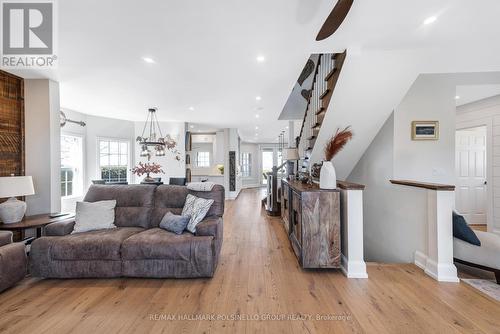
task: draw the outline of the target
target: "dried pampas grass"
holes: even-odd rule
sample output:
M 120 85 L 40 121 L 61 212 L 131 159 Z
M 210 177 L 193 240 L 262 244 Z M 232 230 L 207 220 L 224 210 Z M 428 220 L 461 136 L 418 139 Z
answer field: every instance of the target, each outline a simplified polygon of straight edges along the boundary
M 352 139 L 353 135 L 352 131 L 350 130 L 350 126 L 348 126 L 342 130 L 338 129 L 325 146 L 324 152 L 326 161 L 331 161 L 336 154 L 337 154 L 344 148 L 348 141 Z

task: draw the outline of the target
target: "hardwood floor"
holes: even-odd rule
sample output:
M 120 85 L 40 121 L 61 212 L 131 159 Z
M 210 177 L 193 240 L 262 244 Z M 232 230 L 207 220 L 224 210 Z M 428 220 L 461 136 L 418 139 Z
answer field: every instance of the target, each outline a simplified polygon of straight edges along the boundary
M 500 333 L 500 304 L 462 283 L 439 283 L 428 277 L 414 265 L 392 265 L 368 264 L 369 279 L 348 279 L 338 271 L 305 271 L 300 269 L 278 218 L 268 218 L 260 208 L 261 194 L 259 190 L 246 190 L 241 193 L 238 199 L 227 203 L 222 256 L 215 277 L 211 279 L 178 280 L 148 279 L 26 280 L 16 287 L 0 294 L 0 333 L 7 333 L 172 333 L 381 333 Z M 257 320 L 252 317 L 267 315 L 271 317 L 283 316 L 286 320 Z M 221 320 L 193 319 L 198 315 L 228 317 Z M 238 315 L 251 319 L 237 321 L 231 318 Z M 191 320 L 178 320 L 182 315 Z

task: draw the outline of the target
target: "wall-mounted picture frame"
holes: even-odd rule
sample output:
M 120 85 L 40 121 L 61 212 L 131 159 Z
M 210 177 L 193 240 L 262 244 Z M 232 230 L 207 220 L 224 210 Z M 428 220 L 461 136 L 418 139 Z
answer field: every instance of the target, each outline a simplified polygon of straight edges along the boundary
M 439 140 L 439 121 L 412 121 L 412 140 L 416 141 L 425 140 Z

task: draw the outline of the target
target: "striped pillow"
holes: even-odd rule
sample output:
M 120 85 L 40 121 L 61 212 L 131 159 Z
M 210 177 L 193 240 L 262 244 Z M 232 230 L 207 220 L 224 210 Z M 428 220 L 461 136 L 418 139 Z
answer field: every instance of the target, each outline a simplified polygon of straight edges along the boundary
M 205 217 L 214 201 L 211 199 L 207 199 L 199 198 L 188 193 L 184 207 L 183 206 L 182 216 L 191 216 L 190 220 L 186 228 L 189 232 L 194 233 L 196 232 L 196 227 Z

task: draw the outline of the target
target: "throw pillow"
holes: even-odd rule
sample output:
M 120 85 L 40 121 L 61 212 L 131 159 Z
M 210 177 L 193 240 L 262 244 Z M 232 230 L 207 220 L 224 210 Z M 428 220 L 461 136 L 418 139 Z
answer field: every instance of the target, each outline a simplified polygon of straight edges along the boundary
M 72 234 L 97 230 L 117 228 L 114 224 L 115 214 L 116 200 L 104 200 L 106 201 L 90 202 L 77 202 L 76 206 L 75 221 L 75 225 Z
M 196 233 L 196 227 L 205 217 L 214 201 L 211 199 L 207 199 L 199 198 L 190 194 L 188 194 L 182 213 L 183 216 L 189 216 L 191 217 L 186 229 L 192 233 Z
M 159 226 L 161 228 L 179 235 L 185 230 L 189 222 L 191 217 L 187 216 L 175 215 L 170 212 L 167 212 L 162 219 Z
M 456 212 L 453 212 L 453 236 L 459 239 L 469 243 L 477 246 L 481 246 L 481 243 L 477 236 L 474 232 L 468 225 L 464 217 Z

